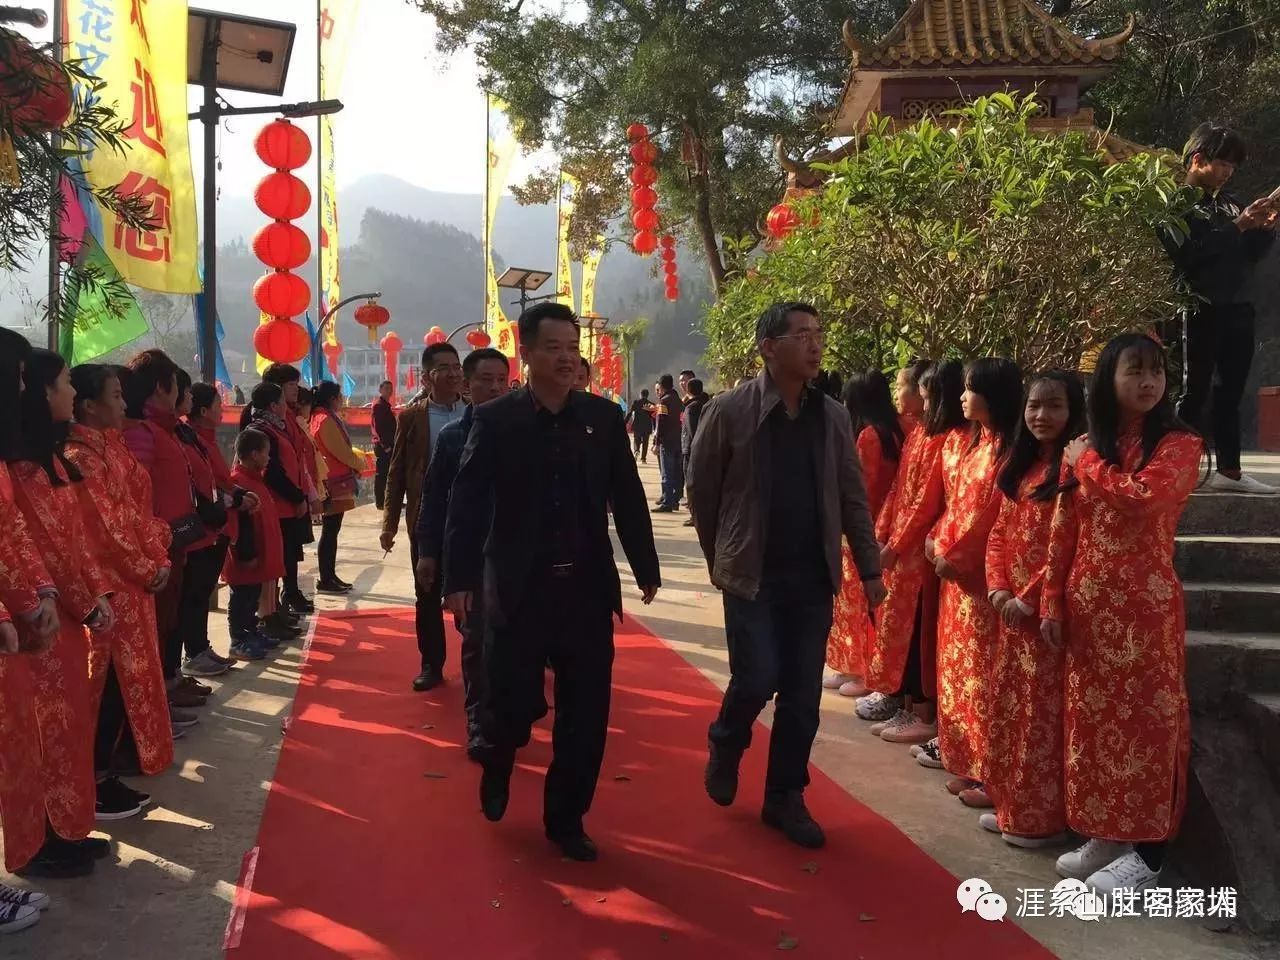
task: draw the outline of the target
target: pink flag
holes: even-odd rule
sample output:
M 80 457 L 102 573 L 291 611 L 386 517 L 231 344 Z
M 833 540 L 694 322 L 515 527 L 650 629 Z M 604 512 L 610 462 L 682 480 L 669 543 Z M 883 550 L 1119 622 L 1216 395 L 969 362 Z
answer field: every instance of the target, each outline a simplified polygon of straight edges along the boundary
M 59 225 L 59 255 L 62 260 L 68 262 L 74 261 L 83 246 L 83 239 L 87 226 L 87 221 L 80 204 L 75 187 L 68 177 L 63 176 L 60 182 L 63 204 Z

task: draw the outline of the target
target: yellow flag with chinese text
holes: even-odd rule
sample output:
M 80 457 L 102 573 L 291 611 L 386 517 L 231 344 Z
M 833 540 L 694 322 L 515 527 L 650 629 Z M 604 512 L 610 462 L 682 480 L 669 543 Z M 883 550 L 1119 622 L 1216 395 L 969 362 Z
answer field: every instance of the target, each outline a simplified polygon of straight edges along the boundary
M 485 246 L 486 268 L 485 325 L 496 347 L 509 357 L 517 357 L 518 340 L 514 323 L 508 320 L 502 308 L 492 254 L 494 229 L 499 206 L 517 144 L 513 129 L 506 115 L 506 102 L 489 93 L 487 101 L 488 118 L 487 161 L 485 204 Z
M 341 300 L 339 250 L 338 193 L 336 183 L 336 158 L 334 142 L 334 115 L 319 117 L 320 137 L 319 151 L 319 191 L 320 231 L 317 244 L 320 267 L 319 309 L 321 318 Z M 318 22 L 319 82 L 321 100 L 338 98 L 350 43 L 358 15 L 359 0 L 320 0 Z M 339 343 L 337 322 L 325 326 L 325 340 L 330 343 Z
M 569 248 L 569 233 L 579 181 L 571 174 L 561 171 L 559 184 L 557 260 L 557 300 L 573 309 L 574 301 L 571 276 Z
M 188 140 L 187 65 L 187 3 L 139 0 L 68 0 L 64 12 L 65 57 L 82 61 L 86 71 L 104 83 L 98 92 L 80 90 L 80 95 L 111 107 L 127 125 L 123 135 L 127 149 L 121 152 L 82 143 L 83 154 L 75 158 L 93 188 L 116 187 L 121 195 L 137 195 L 150 202 L 152 230 L 133 230 L 95 203 L 85 204 L 87 224 L 124 280 L 137 286 L 170 293 L 198 293 L 201 288 L 197 267 L 199 234 Z
M 604 252 L 605 237 L 601 235 L 582 261 L 581 274 L 581 313 L 585 316 L 592 315 L 594 311 L 594 305 L 597 271 Z

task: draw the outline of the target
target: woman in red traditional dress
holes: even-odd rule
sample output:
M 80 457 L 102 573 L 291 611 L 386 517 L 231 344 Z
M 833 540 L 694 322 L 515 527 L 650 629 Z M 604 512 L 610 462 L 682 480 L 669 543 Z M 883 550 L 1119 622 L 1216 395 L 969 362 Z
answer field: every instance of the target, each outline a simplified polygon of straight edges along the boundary
M 50 350 L 33 350 L 24 367 L 25 388 L 20 400 L 21 448 L 9 465 L 16 502 L 34 546 L 57 590 L 59 630 L 47 649 L 32 656 L 28 664 L 30 692 L 17 699 L 32 701 L 39 746 L 39 785 L 48 826 L 24 814 L 10 833 L 11 806 L 30 807 L 31 795 L 0 797 L 0 809 L 4 809 L 6 860 L 34 875 L 66 875 L 91 870 L 93 859 L 108 852 L 106 842 L 87 839 L 94 824 L 96 799 L 92 743 L 95 724 L 89 677 L 89 641 L 84 628 L 109 632 L 116 620 L 107 598 L 111 587 L 94 559 L 87 554 L 84 512 L 74 487 L 82 481 L 78 470 L 65 459 L 63 449 L 73 415 L 74 391 L 65 361 Z
M 844 390 L 843 399 L 851 417 L 871 515 L 877 516 L 893 483 L 906 436 L 891 398 L 888 380 L 880 370 L 872 369 L 850 378 Z M 872 641 L 873 631 L 861 578 L 858 574 L 848 544 L 844 543 L 842 550 L 842 589 L 835 599 L 833 622 L 827 645 L 827 665 L 834 672 L 823 681 L 825 687 L 837 689 L 843 696 L 860 697 L 870 692 L 863 680 L 866 655 Z
M 1185 615 L 1181 586 L 1173 565 L 1176 527 L 1186 502 L 1197 483 L 1204 446 L 1200 436 L 1177 418 L 1166 391 L 1167 369 L 1164 348 L 1147 336 L 1129 333 L 1110 342 L 1099 358 L 1089 399 L 1089 435 L 1070 444 L 1065 455 L 1080 485 L 1071 493 L 1075 510 L 1056 513 L 1044 597 L 1042 632 L 1050 643 L 1066 642 L 1064 699 L 1065 795 L 1068 827 L 1089 839 L 1084 846 L 1057 859 L 1057 870 L 1063 876 L 1081 878 L 1104 895 L 1117 888 L 1141 889 L 1157 882 L 1167 840 L 1175 834 L 1184 808 L 1190 743 L 1188 702 L 1185 687 Z
M 114 759 L 127 721 L 143 774 L 159 774 L 173 762 L 173 745 L 155 616 L 154 594 L 163 589 L 170 572 L 168 525 L 158 522 L 152 513 L 149 480 L 120 438 L 125 409 L 120 382 L 112 367 L 88 363 L 72 369 L 76 419 L 65 452 L 84 480 L 75 487 L 85 514 L 88 554 L 104 560 L 103 568 L 112 590 L 112 604 L 117 616 L 114 628 L 93 636 L 90 671 L 95 710 L 98 720 L 94 760 L 97 777 L 97 819 L 122 819 L 139 813 L 150 797 L 126 785 L 114 773 Z M 145 483 L 145 513 L 141 512 L 134 484 Z
M 992 697 L 991 666 L 1000 620 L 989 602 L 985 571 L 987 540 L 999 512 L 1001 496 L 995 480 L 1022 417 L 1022 377 L 1018 366 L 1008 359 L 982 358 L 967 364 L 962 406 L 971 431 L 951 436 L 943 455 L 946 509 L 924 551 L 941 582 L 937 631 L 937 732 L 942 766 L 957 777 L 947 787 L 969 806 L 990 807 L 990 800 L 978 786 L 985 778 L 988 732 L 987 711 Z
M 1075 373 L 1051 371 L 1033 379 L 1028 390 L 1022 425 L 997 480 L 1002 494 L 999 514 L 986 545 L 986 573 L 989 598 L 1001 621 L 992 662 L 992 695 L 989 702 L 986 790 L 996 809 L 979 817 L 980 827 L 1001 834 L 1010 845 L 1027 848 L 1051 845 L 1065 839 L 1065 809 L 1063 801 L 1062 649 L 1045 644 L 1040 634 L 1041 602 L 1051 525 L 1060 487 L 1065 446 L 1085 428 L 1084 385 Z
M 893 720 L 895 730 L 920 721 L 921 727 L 933 724 L 933 656 L 938 580 L 924 554 L 924 542 L 943 510 L 941 452 L 950 435 L 961 430 L 964 423 L 961 400 L 964 384 L 962 367 L 953 360 L 933 365 L 921 377 L 919 390 L 924 400 L 923 427 L 909 435 L 898 472 L 876 524 L 887 596 L 879 610 L 874 639 L 867 662 L 867 686 L 875 692 L 857 700 L 857 713 L 860 718 L 876 721 L 870 728 L 873 735 L 881 735 Z

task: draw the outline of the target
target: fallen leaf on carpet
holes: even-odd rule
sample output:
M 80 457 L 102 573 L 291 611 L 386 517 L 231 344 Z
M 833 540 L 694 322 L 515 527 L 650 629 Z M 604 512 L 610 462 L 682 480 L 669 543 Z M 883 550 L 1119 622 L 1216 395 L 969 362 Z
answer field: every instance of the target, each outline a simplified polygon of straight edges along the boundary
M 491 906 L 494 908 L 500 908 L 502 905 L 500 900 L 496 899 L 491 901 Z
M 601 903 L 606 902 L 607 898 L 604 896 L 600 896 L 595 899 L 595 903 Z
M 447 779 L 447 775 L 443 773 L 429 771 L 424 773 L 425 778 L 442 780 Z
M 570 906 L 571 904 L 571 900 L 567 898 L 566 898 L 562 900 L 562 906 Z
M 860 922 L 868 922 L 875 921 L 877 918 L 874 916 L 867 913 L 860 913 L 858 918 Z
M 777 949 L 786 951 L 795 950 L 799 942 L 798 938 L 782 932 L 777 943 Z
M 663 932 L 660 934 L 662 942 L 669 942 L 671 936 L 667 932 Z
M 424 730 L 429 730 L 434 729 L 434 724 L 429 723 L 424 725 L 420 728 Z
M 816 862 L 811 861 L 803 864 L 801 869 L 808 874 L 813 875 L 817 873 L 819 868 Z
M 632 780 L 628 775 L 622 774 L 614 776 L 614 780 L 620 782 L 628 782 Z

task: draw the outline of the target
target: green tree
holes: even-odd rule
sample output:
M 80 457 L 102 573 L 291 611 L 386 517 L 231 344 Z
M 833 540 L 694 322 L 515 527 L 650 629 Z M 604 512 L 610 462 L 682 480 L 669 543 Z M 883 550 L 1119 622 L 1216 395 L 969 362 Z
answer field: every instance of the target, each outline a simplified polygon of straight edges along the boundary
M 828 185 L 797 207 L 802 225 L 750 271 L 734 279 L 706 317 L 710 362 L 725 380 L 750 373 L 756 366 L 755 319 L 769 303 L 779 300 L 811 301 L 828 322 L 826 365 L 846 371 L 901 362 L 911 355 L 968 358 L 990 355 L 1009 356 L 1028 370 L 1079 365 L 1083 351 L 1124 330 L 1148 327 L 1170 317 L 1183 301 L 1157 232 L 1184 230 L 1190 192 L 1180 189 L 1167 162 L 1147 154 L 1110 166 L 1082 133 L 1045 137 L 1028 129 L 1035 102 L 997 94 L 977 100 L 941 125 L 927 120 L 895 132 L 887 119 L 872 118 L 859 152 L 831 166 Z
M 877 34 L 889 26 L 904 4 L 890 0 L 815 0 L 801 5 L 790 0 L 588 0 L 572 9 L 554 9 L 503 0 L 408 0 L 437 20 L 437 46 L 445 54 L 472 45 L 481 68 L 483 85 L 508 101 L 519 140 L 530 149 L 553 143 L 565 167 L 586 182 L 575 215 L 574 246 L 580 253 L 628 206 L 626 125 L 637 120 L 646 123 L 660 149 L 659 209 L 666 229 L 680 229 L 705 256 L 714 289 L 720 292 L 727 272 L 741 266 L 722 238 L 758 234 L 764 213 L 781 195 L 783 175 L 773 158 L 773 138 L 781 135 L 795 148 L 815 147 L 824 140 L 825 114 L 845 80 L 849 58 L 841 43 L 840 24 L 849 16 L 863 34 Z M 526 183 L 521 199 L 536 203 L 550 198 L 555 184 L 554 171 Z

